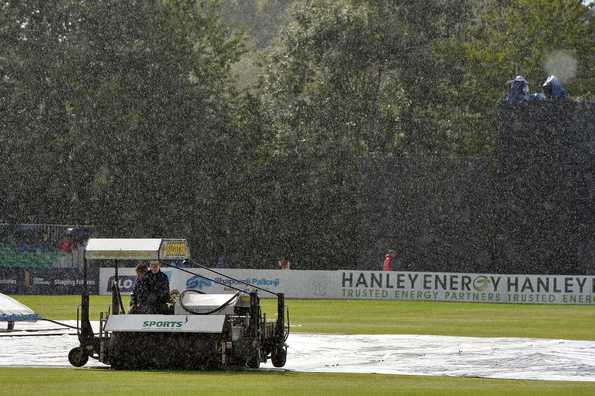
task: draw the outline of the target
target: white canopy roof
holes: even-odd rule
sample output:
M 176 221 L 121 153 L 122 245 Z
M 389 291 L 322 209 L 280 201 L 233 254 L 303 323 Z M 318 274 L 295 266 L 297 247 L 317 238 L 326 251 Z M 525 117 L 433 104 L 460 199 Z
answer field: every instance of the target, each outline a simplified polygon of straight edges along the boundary
M 85 256 L 87 259 L 106 260 L 112 259 L 127 260 L 182 260 L 190 257 L 186 239 L 162 239 L 158 238 L 140 239 L 104 238 L 90 238 L 87 243 L 85 250 Z
M 39 319 L 39 315 L 35 314 L 33 310 L 23 304 L 12 298 L 6 295 L 0 293 L 0 321 L 35 321 Z

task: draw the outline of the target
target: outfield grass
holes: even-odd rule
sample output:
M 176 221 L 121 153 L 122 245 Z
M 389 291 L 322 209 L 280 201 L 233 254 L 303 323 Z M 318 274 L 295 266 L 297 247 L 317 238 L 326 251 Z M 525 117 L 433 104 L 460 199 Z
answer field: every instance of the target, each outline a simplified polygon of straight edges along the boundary
M 462 336 L 523 337 L 586 340 L 595 340 L 595 307 L 572 305 L 525 305 L 435 302 L 394 301 L 330 300 L 298 300 L 290 299 L 286 301 L 289 308 L 292 331 L 299 332 L 351 334 L 420 334 Z M 76 319 L 76 307 L 80 302 L 80 296 L 13 296 L 46 318 L 59 320 Z M 110 304 L 110 296 L 91 296 L 91 320 L 97 320 L 100 310 L 107 310 Z M 262 305 L 269 318 L 276 317 L 276 300 L 265 299 Z
M 334 300 L 319 301 L 305 300 L 289 300 L 291 321 L 300 327 L 294 327 L 295 331 L 322 333 L 361 334 L 414 334 L 501 337 L 525 337 L 588 340 L 595 340 L 595 306 L 561 305 L 521 305 L 441 302 Z
M 112 371 L 105 369 L 0 369 L 0 395 L 47 395 L 125 396 L 142 395 L 256 395 L 260 396 L 327 395 L 355 396 L 366 395 L 443 395 L 447 396 L 508 395 L 595 395 L 595 383 L 493 380 L 472 378 L 404 376 L 390 375 L 336 374 L 284 372 L 135 372 Z
M 356 374 L 307 373 L 275 371 L 241 372 L 160 372 L 156 371 L 132 372 L 91 369 L 2 368 L 0 372 L 0 395 L 127 395 L 231 395 L 342 395 L 458 395 L 595 395 L 595 382 L 575 382 L 500 380 L 473 378 Z M 595 340 L 595 308 L 588 306 L 534 305 L 510 305 L 434 302 L 391 301 L 299 300 L 288 299 L 291 316 L 292 331 L 303 332 L 351 334 L 432 334 L 460 336 L 527 337 Z M 79 296 L 13 296 L 46 318 L 60 320 L 75 319 Z M 91 319 L 96 320 L 100 310 L 106 310 L 110 304 L 110 296 L 91 296 Z M 269 318 L 275 317 L 276 310 L 275 300 L 263 300 L 263 308 Z

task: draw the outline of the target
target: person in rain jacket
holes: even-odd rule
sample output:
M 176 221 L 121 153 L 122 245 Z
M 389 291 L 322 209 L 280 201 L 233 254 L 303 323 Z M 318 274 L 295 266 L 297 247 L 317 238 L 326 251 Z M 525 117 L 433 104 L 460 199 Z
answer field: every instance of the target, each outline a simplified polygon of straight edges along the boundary
M 546 80 L 543 85 L 543 90 L 544 94 L 547 99 L 554 99 L 561 100 L 566 99 L 566 91 L 561 81 L 554 75 L 550 75 Z
M 515 104 L 527 102 L 540 102 L 546 100 L 565 100 L 567 96 L 566 91 L 561 81 L 555 75 L 550 75 L 543 84 L 543 93 L 539 93 L 529 94 L 529 86 L 527 80 L 519 74 L 514 80 L 510 81 L 509 93 L 506 99 L 508 104 Z
M 143 313 L 146 302 L 147 293 L 146 292 L 146 288 L 144 280 L 144 277 L 148 271 L 148 267 L 147 263 L 141 263 L 136 266 L 136 270 L 137 278 L 135 281 L 131 295 L 130 304 L 131 305 L 130 312 L 132 314 L 139 313 Z
M 395 250 L 388 250 L 384 257 L 383 267 L 383 271 L 393 271 L 393 263 L 398 254 Z
M 522 76 L 518 74 L 514 80 L 510 81 L 509 93 L 506 99 L 507 103 L 512 104 L 520 103 L 529 101 L 529 86 L 527 80 Z
M 287 270 L 291 269 L 291 264 L 288 257 L 287 256 L 283 256 L 278 262 L 278 267 L 283 270 Z
M 169 288 L 169 281 L 166 275 L 160 271 L 160 263 L 156 261 L 150 263 L 149 267 L 150 271 L 144 276 L 143 283 L 145 287 L 146 297 L 146 307 L 147 313 L 156 314 L 164 314 L 168 313 L 167 303 L 170 297 Z

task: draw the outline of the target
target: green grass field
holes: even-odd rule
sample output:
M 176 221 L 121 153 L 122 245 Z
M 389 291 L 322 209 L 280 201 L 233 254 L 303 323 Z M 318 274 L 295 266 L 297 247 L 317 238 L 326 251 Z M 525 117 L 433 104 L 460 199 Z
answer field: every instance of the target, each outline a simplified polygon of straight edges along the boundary
M 495 380 L 472 378 L 355 374 L 302 373 L 277 371 L 243 372 L 117 372 L 106 369 L 62 369 L 6 368 L 0 370 L 0 395 L 180 395 L 368 395 L 591 395 L 595 394 L 595 383 L 541 381 Z M 428 334 L 470 336 L 557 338 L 595 340 L 595 308 L 587 306 L 509 305 L 462 303 L 377 301 L 313 300 L 288 300 L 293 331 L 301 332 L 353 334 Z M 61 320 L 75 319 L 76 309 L 81 297 L 73 296 L 13 296 L 46 318 Z M 106 310 L 110 303 L 110 296 L 91 296 L 91 319 L 96 319 L 100 310 Z M 275 300 L 263 300 L 263 307 L 270 318 L 275 316 L 276 309 Z
M 206 395 L 210 396 L 225 395 L 291 396 L 298 395 L 335 395 L 339 396 L 382 395 L 450 395 L 454 396 L 521 395 L 551 396 L 570 395 L 594 395 L 595 387 L 592 383 L 529 381 L 492 380 L 473 378 L 405 376 L 389 375 L 337 374 L 283 372 L 126 372 L 103 369 L 15 369 L 0 369 L 0 395 L 38 395 L 49 396 L 58 395 L 123 396 L 142 395 L 146 396 L 159 395 Z
M 441 302 L 334 300 L 288 300 L 292 330 L 298 332 L 350 334 L 419 334 L 465 336 L 549 338 L 560 339 L 595 340 L 595 307 L 572 305 L 523 305 Z M 80 302 L 80 296 L 13 296 L 45 318 L 60 320 L 76 319 L 76 307 Z M 100 311 L 109 308 L 111 296 L 91 296 L 91 320 L 97 320 Z M 276 318 L 276 300 L 266 299 L 261 305 L 269 318 Z M 128 303 L 127 296 L 124 304 Z

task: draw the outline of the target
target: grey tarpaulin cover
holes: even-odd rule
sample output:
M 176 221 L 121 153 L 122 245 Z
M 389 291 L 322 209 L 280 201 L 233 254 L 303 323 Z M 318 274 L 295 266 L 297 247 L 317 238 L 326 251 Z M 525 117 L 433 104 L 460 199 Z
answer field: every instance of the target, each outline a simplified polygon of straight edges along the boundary
M 12 298 L 6 295 L 0 293 L 0 321 L 35 321 L 41 318 L 33 311 L 33 310 L 23 304 Z

